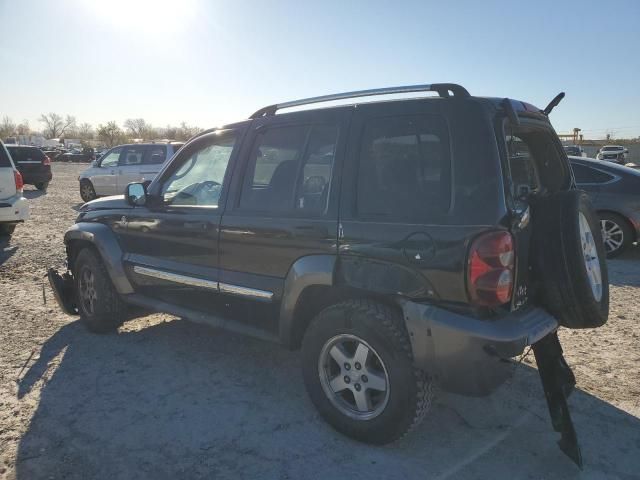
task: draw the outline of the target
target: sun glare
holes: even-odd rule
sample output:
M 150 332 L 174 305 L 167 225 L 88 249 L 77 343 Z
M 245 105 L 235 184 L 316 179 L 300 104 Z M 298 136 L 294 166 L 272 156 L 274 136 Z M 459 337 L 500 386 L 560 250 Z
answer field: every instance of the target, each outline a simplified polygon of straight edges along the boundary
M 195 16 L 197 0 L 181 0 L 177 2 L 173 0 L 79 0 L 95 17 L 97 21 L 107 23 L 116 28 L 130 29 L 134 28 L 140 33 L 155 34 L 159 31 L 174 33 L 184 30 L 191 19 Z

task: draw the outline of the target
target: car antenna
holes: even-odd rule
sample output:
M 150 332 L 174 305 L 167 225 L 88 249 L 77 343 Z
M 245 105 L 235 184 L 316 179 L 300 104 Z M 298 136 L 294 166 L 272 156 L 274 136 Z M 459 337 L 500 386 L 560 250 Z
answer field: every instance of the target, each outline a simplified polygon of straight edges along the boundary
M 551 112 L 560 102 L 565 96 L 565 92 L 561 92 L 557 95 L 556 95 L 550 103 L 541 112 L 547 116 L 551 113 Z

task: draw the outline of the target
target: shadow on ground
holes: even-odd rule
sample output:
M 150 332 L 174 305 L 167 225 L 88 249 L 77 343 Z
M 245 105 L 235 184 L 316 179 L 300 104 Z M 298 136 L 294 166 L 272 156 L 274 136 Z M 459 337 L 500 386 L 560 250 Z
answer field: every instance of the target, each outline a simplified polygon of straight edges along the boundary
M 23 193 L 25 198 L 30 199 L 35 199 L 47 194 L 47 192 L 46 191 L 36 190 L 38 189 L 29 190 L 25 189 Z
M 139 330 L 104 336 L 89 335 L 78 321 L 65 325 L 43 345 L 39 358 L 18 381 L 19 397 L 37 395 L 34 386 L 43 384 L 38 408 L 19 446 L 15 473 L 19 480 L 47 478 L 109 479 L 126 478 L 368 478 L 400 479 L 491 478 L 562 479 L 581 478 L 632 478 L 640 472 L 640 419 L 578 390 L 570 400 L 585 459 L 585 472 L 581 472 L 557 448 L 536 370 L 520 365 L 515 378 L 490 397 L 475 400 L 442 394 L 422 426 L 403 440 L 383 448 L 356 443 L 334 432 L 318 417 L 304 390 L 299 369 L 299 354 L 269 344 L 174 319 Z
M 0 266 L 4 264 L 11 256 L 15 254 L 18 249 L 18 245 L 10 245 L 10 238 L 5 236 L 0 235 Z
M 622 254 L 616 258 L 608 260 L 609 278 L 611 284 L 619 286 L 629 286 L 640 287 L 640 245 L 632 245 Z

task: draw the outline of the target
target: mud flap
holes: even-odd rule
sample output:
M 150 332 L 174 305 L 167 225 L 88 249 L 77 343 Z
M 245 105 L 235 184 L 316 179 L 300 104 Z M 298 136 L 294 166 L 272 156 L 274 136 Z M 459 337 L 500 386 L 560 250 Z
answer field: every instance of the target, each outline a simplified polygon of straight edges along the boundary
M 75 297 L 73 276 L 68 272 L 61 275 L 54 268 L 49 268 L 47 274 L 48 279 L 56 300 L 63 311 L 69 315 L 73 315 L 75 316 L 79 314 L 76 304 Z
M 560 449 L 582 469 L 583 463 L 575 429 L 570 414 L 567 399 L 575 387 L 575 376 L 563 357 L 563 353 L 556 331 L 543 338 L 532 346 L 536 360 L 552 423 L 554 430 L 561 433 L 561 437 L 558 443 Z

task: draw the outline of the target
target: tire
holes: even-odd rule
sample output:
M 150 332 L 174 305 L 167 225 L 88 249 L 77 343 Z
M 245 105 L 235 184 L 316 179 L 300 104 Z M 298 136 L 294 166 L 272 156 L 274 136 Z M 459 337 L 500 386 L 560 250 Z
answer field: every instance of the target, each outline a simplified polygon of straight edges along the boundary
M 115 289 L 103 263 L 96 252 L 90 248 L 83 248 L 79 253 L 75 261 L 74 270 L 74 277 L 76 297 L 76 302 L 81 320 L 89 331 L 100 334 L 114 332 L 122 325 L 126 316 L 126 308 Z
M 414 366 L 409 338 L 400 313 L 385 305 L 366 299 L 355 299 L 331 306 L 320 312 L 313 320 L 305 334 L 302 346 L 302 368 L 305 385 L 309 396 L 323 418 L 335 429 L 348 436 L 367 443 L 384 444 L 397 440 L 418 425 L 430 407 L 432 399 L 432 382 L 423 371 Z M 348 370 L 336 362 L 332 353 L 336 347 L 350 366 Z M 357 384 L 359 395 L 365 396 L 370 401 L 360 404 L 367 406 L 360 411 L 355 401 Z M 375 384 L 381 389 L 380 378 L 385 380 L 386 391 L 365 387 Z M 358 355 L 357 345 L 369 351 L 367 356 Z M 357 358 L 366 358 L 368 362 L 358 365 Z M 347 372 L 350 376 L 349 381 L 341 381 Z M 361 372 L 369 373 L 371 378 L 362 377 Z M 336 394 L 333 390 L 334 382 L 340 382 L 342 386 L 336 383 Z
M 555 194 L 536 201 L 533 206 L 533 241 L 534 257 L 533 264 L 534 276 L 539 282 L 541 302 L 562 326 L 575 329 L 599 327 L 607 322 L 609 306 L 609 287 L 606 257 L 599 220 L 586 193 L 578 190 L 571 190 Z
M 625 218 L 618 214 L 605 212 L 599 214 L 600 219 L 601 229 L 607 257 L 612 258 L 616 257 L 622 253 L 633 242 L 633 233 L 631 228 Z
M 42 191 L 46 191 L 49 185 L 49 182 L 38 182 L 40 183 L 36 183 L 35 186 L 38 190 Z
M 90 181 L 86 180 L 82 180 L 80 183 L 80 195 L 84 202 L 88 202 L 97 198 L 94 187 Z
M 16 226 L 17 225 L 10 225 L 0 224 L 0 237 L 11 237 L 15 230 Z

